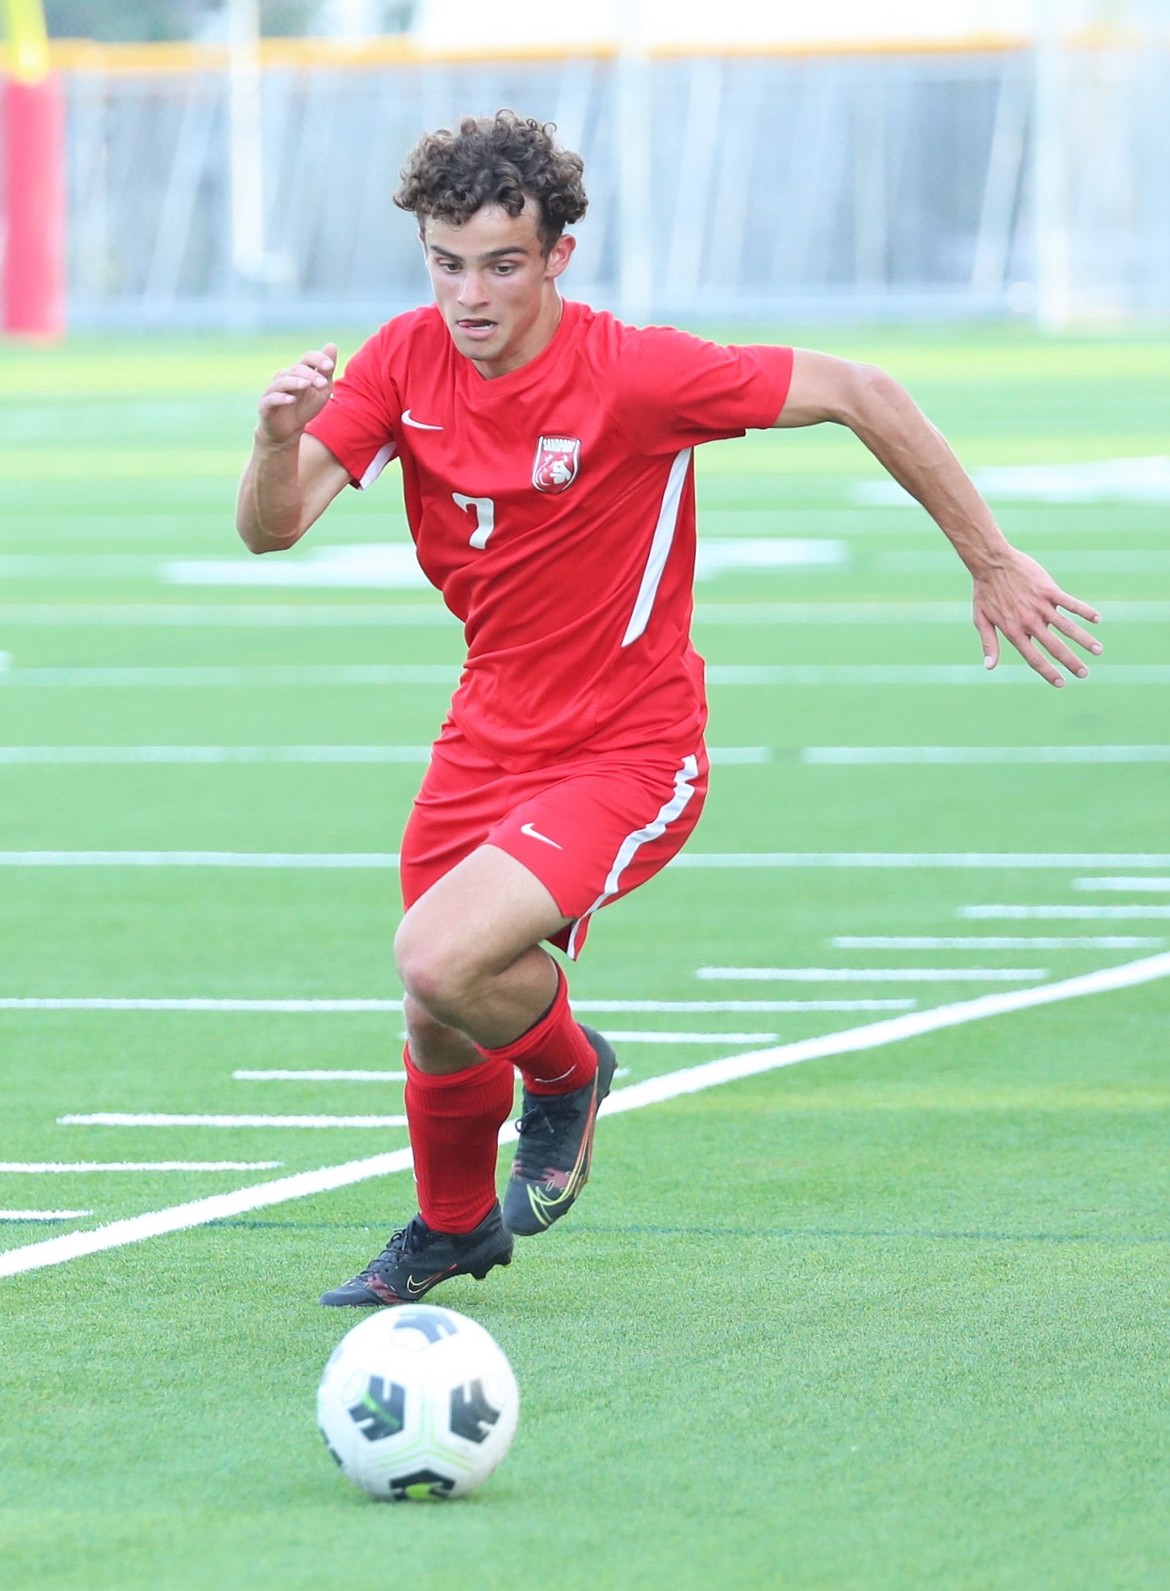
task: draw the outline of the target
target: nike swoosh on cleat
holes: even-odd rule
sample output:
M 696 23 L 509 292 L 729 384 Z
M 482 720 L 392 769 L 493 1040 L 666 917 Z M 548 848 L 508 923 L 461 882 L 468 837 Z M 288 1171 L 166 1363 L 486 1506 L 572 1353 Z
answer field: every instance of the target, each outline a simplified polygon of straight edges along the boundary
M 452 1266 L 440 1272 L 418 1281 L 412 1275 L 408 1275 L 406 1282 L 407 1292 L 412 1296 L 419 1296 L 440 1281 L 454 1272 L 456 1267 Z
M 421 422 L 414 418 L 410 409 L 402 412 L 401 418 L 402 422 L 409 427 L 435 431 L 440 431 L 444 429 L 441 425 L 437 425 Z
M 536 830 L 530 821 L 521 826 L 520 832 L 525 835 L 541 841 L 555 848 L 564 850 L 563 846 Z

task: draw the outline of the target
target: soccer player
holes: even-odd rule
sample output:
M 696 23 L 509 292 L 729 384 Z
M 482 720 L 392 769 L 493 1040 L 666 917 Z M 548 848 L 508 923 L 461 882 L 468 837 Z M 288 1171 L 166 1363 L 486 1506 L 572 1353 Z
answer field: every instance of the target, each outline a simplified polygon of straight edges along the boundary
M 720 347 L 669 328 L 635 329 L 558 293 L 575 241 L 565 230 L 586 212 L 582 159 L 556 145 L 553 127 L 504 111 L 423 137 L 409 157 L 395 202 L 416 218 L 435 303 L 392 318 L 355 353 L 338 379 L 336 346 L 311 351 L 274 377 L 260 400 L 253 452 L 240 484 L 237 525 L 256 554 L 291 547 L 347 484 L 365 488 L 397 457 L 419 564 L 465 627 L 467 661 L 401 842 L 404 914 L 395 942 L 407 1027 L 405 1094 L 420 1210 L 354 1279 L 323 1295 L 325 1305 L 380 1306 L 418 1300 L 445 1279 L 510 1263 L 514 1234 L 539 1235 L 569 1210 L 589 1176 L 597 1109 L 610 1088 L 616 1058 L 603 1036 L 573 1020 L 563 970 L 542 946 L 550 941 L 576 959 L 595 911 L 645 882 L 677 853 L 696 824 L 707 786 L 703 665 L 689 642 L 695 548 L 694 446 L 708 440 L 829 421 L 848 426 L 944 531 L 973 578 L 975 620 L 988 668 L 997 664 L 1001 633 L 1052 686 L 1088 672 L 1069 640 L 1095 654 L 1102 648 L 1072 616 L 1099 618 L 1008 542 L 945 441 L 897 382 L 879 369 L 788 346 Z M 495 1186 L 498 1135 L 512 1108 L 516 1069 L 524 1082 L 518 1147 L 501 1208 Z

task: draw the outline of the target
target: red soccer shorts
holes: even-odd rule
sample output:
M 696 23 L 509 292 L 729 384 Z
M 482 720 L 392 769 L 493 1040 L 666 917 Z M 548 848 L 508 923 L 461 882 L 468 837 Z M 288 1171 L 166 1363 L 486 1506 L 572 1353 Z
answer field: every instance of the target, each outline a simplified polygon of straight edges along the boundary
M 649 754 L 636 760 L 630 752 L 592 757 L 519 773 L 504 772 L 449 724 L 432 750 L 432 759 L 408 822 L 401 847 L 400 880 L 406 908 L 460 861 L 483 844 L 491 844 L 515 858 L 544 884 L 570 924 L 552 940 L 575 959 L 583 945 L 592 913 L 647 881 L 678 853 L 697 823 L 708 788 L 708 761 L 701 742 L 688 755 Z

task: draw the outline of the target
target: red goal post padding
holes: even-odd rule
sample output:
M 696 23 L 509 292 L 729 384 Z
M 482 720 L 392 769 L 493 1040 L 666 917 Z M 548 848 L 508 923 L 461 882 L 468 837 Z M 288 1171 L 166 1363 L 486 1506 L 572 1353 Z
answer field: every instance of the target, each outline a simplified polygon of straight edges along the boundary
M 33 81 L 11 76 L 3 85 L 3 190 L 5 198 L 5 239 L 3 269 L 3 326 L 8 334 L 49 339 L 61 336 L 65 329 L 65 242 L 64 99 L 59 79 L 49 74 Z

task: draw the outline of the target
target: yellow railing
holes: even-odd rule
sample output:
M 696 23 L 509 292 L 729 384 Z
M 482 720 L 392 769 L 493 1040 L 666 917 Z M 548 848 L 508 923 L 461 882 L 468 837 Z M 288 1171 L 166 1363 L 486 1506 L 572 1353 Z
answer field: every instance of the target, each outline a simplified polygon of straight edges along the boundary
M 271 38 L 260 41 L 259 59 L 262 69 L 296 68 L 375 69 L 390 66 L 459 65 L 497 61 L 540 63 L 569 59 L 609 60 L 617 55 L 613 45 L 513 46 L 469 50 L 425 49 L 401 35 L 365 40 L 322 38 Z M 691 57 L 809 59 L 860 57 L 931 56 L 944 57 L 1016 53 L 1031 48 L 1031 41 L 1023 35 L 980 33 L 957 40 L 922 39 L 784 44 L 673 44 L 651 47 L 651 59 L 675 59 Z M 225 71 L 230 56 L 226 45 L 188 42 L 103 43 L 82 39 L 56 39 L 48 42 L 51 67 L 65 73 L 99 73 L 113 76 L 182 74 Z M 1072 33 L 1061 40 L 1065 47 L 1084 51 L 1167 43 L 1167 38 L 1139 37 L 1119 28 L 1095 28 Z M 18 67 L 18 51 L 11 42 L 0 43 L 0 72 L 11 75 Z M 24 7 L 28 0 L 0 0 L 8 8 Z
M 305 68 L 374 69 L 389 66 L 464 64 L 486 61 L 550 62 L 570 58 L 602 60 L 615 58 L 616 48 L 609 46 L 526 47 L 521 45 L 478 50 L 426 50 L 401 36 L 356 41 L 325 38 L 270 38 L 260 42 L 259 57 L 262 68 Z M 53 68 L 63 72 L 102 73 L 113 75 L 174 74 L 225 70 L 228 62 L 227 45 L 183 42 L 105 43 L 81 39 L 55 39 L 49 45 Z M 917 40 L 849 44 L 743 45 L 673 44 L 650 49 L 651 58 L 674 59 L 694 56 L 803 58 L 832 56 L 955 55 L 1014 52 L 1028 47 L 1026 38 L 988 33 L 959 41 Z M 11 47 L 0 47 L 0 71 L 10 71 Z

